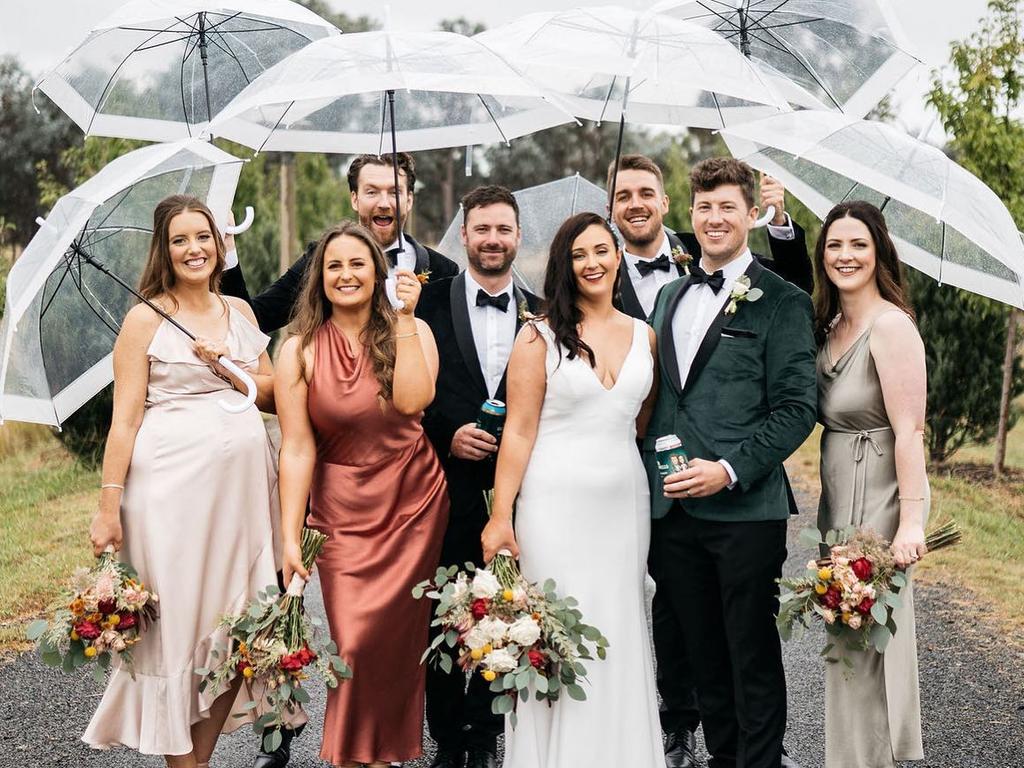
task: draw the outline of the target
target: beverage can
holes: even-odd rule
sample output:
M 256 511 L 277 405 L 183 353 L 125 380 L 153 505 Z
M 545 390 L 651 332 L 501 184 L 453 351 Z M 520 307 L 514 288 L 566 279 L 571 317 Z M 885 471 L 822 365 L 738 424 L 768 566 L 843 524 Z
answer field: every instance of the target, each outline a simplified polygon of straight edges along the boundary
M 476 427 L 487 432 L 493 436 L 500 442 L 505 420 L 506 412 L 506 406 L 504 402 L 492 399 L 488 399 L 482 405 L 479 412 Z
M 659 473 L 663 479 L 669 475 L 684 471 L 688 466 L 688 457 L 678 436 L 671 434 L 658 437 L 655 444 L 656 459 Z

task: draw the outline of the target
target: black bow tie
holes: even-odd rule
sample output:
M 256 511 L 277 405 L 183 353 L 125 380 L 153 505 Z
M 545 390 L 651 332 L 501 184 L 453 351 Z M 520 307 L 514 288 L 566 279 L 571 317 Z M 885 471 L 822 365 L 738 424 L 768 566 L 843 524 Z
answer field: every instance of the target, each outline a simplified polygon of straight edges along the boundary
M 690 267 L 689 276 L 690 283 L 696 285 L 703 283 L 707 284 L 717 296 L 725 283 L 723 272 L 720 268 L 710 275 L 705 272 L 699 265 L 694 265 Z
M 491 296 L 482 289 L 478 289 L 475 302 L 477 307 L 486 306 L 490 305 L 498 309 L 503 312 L 507 311 L 510 299 L 509 293 L 503 293 L 496 296 Z
M 401 251 L 398 247 L 396 247 L 386 251 L 385 254 L 389 263 L 393 267 L 397 267 L 397 262 L 398 256 Z
M 669 258 L 663 254 L 652 260 L 640 259 L 636 261 L 636 267 L 641 277 L 645 277 L 655 270 L 670 271 L 670 263 Z

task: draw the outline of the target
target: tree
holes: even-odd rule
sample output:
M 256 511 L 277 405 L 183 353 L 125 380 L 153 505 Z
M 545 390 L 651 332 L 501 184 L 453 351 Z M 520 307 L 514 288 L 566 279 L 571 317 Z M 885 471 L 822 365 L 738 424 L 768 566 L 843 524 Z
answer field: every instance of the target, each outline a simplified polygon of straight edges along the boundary
M 1024 29 L 1019 0 L 989 0 L 989 12 L 979 31 L 951 46 L 952 72 L 947 76 L 936 74 L 928 100 L 937 110 L 947 132 L 953 137 L 950 147 L 956 160 L 990 186 L 1006 205 L 1018 227 L 1024 229 L 1024 124 L 1010 116 L 1024 105 Z M 1012 404 L 1014 393 L 1019 392 L 1016 332 L 1020 314 L 1012 308 L 1008 314 L 997 321 L 998 327 L 1006 329 L 996 430 L 995 475 L 1000 476 L 1004 469 L 1007 432 L 1014 418 Z M 976 375 L 971 388 L 993 389 Z

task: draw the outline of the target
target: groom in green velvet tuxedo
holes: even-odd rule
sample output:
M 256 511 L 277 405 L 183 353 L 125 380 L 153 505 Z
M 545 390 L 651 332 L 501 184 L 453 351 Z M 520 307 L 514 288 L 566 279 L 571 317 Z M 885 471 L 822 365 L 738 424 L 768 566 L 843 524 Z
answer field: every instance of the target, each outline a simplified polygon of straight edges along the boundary
M 703 728 L 713 768 L 780 768 L 786 719 L 786 694 L 780 642 L 774 620 L 777 607 L 777 580 L 786 556 L 786 521 L 796 510 L 782 462 L 807 439 L 816 421 L 815 347 L 812 330 L 812 304 L 807 294 L 761 266 L 747 248 L 748 232 L 759 214 L 754 202 L 755 174 L 749 166 L 731 158 L 713 158 L 696 165 L 691 172 L 693 225 L 703 256 L 689 267 L 689 274 L 662 288 L 650 320 L 658 335 L 660 390 L 643 444 L 652 502 L 651 570 L 659 591 L 666 596 L 683 629 L 697 685 Z M 677 434 L 690 458 L 689 468 L 661 481 L 653 449 L 658 436 Z

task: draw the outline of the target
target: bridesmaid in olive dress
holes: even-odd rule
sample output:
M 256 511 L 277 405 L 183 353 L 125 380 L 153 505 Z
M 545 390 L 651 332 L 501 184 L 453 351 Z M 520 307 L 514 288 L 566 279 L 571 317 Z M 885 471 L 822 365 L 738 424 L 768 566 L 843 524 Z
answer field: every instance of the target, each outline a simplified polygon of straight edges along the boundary
M 826 218 L 816 247 L 818 359 L 819 415 L 825 428 L 821 443 L 821 498 L 817 524 L 822 531 L 849 526 L 871 528 L 891 542 L 897 565 L 909 568 L 926 553 L 924 528 L 930 504 L 923 444 L 926 397 L 926 371 L 924 347 L 903 292 L 900 266 L 881 211 L 864 201 L 838 204 Z M 899 629 L 883 656 L 872 650 L 852 655 L 853 669 L 831 663 L 826 670 L 826 768 L 892 768 L 896 761 L 923 760 L 919 688 L 912 587 L 908 584 L 895 618 Z

